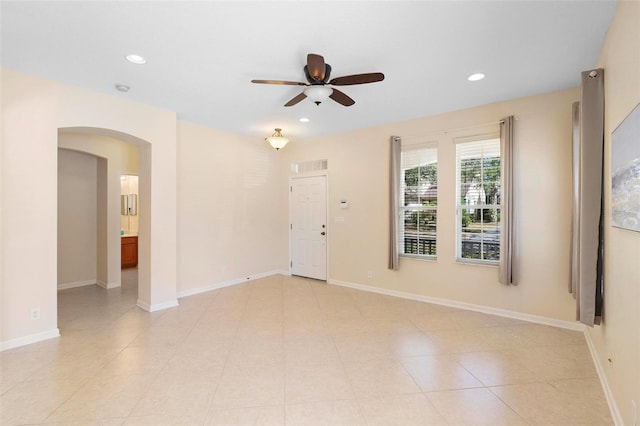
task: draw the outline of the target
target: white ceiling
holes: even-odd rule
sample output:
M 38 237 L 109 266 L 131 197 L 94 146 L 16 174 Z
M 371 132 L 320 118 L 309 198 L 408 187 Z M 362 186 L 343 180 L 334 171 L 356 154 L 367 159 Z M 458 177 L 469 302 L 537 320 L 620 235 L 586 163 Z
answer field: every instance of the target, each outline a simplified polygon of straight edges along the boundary
M 576 86 L 580 83 L 580 71 L 594 67 L 616 7 L 615 1 L 394 1 L 376 2 L 302 1 L 298 2 L 144 1 L 140 2 L 98 1 L 1 1 L 1 66 L 176 111 L 182 119 L 218 129 L 262 138 L 281 126 L 286 136 L 299 140 Z M 289 109 L 282 106 L 302 88 L 251 84 L 251 79 L 276 79 L 304 81 L 303 70 L 307 53 L 320 53 L 333 68 L 332 77 L 365 72 L 385 72 L 384 82 L 340 88 L 357 102 L 348 108 L 331 101 L 315 106 L 308 99 Z M 128 53 L 142 54 L 149 62 L 145 65 L 132 65 L 123 58 Z M 476 71 L 488 75 L 480 82 L 470 83 L 465 78 Z M 132 86 L 128 94 L 115 91 L 115 83 Z M 297 119 L 307 116 L 311 121 L 303 125 Z

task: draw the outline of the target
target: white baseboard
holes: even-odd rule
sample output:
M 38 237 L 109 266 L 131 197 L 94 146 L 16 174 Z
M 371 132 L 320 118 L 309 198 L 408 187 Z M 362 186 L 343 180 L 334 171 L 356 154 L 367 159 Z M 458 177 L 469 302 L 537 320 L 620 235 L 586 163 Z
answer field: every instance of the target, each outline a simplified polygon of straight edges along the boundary
M 98 284 L 96 283 L 98 282 L 94 279 L 95 280 L 85 280 L 73 282 L 58 284 L 57 289 L 58 291 L 68 289 L 85 286 Z
M 51 330 L 39 333 L 33 334 L 18 338 L 9 340 L 8 341 L 0 342 L 0 352 L 3 351 L 23 346 L 58 337 L 60 336 L 59 328 L 56 328 Z
M 616 426 L 625 426 L 620 412 L 614 398 L 602 365 L 596 351 L 588 330 L 585 330 L 585 338 L 591 354 L 599 379 L 611 413 Z
M 275 275 L 290 275 L 289 271 L 281 270 L 275 270 L 267 272 L 251 275 L 246 277 L 233 279 L 215 283 L 205 286 L 193 289 L 190 289 L 178 292 L 178 298 L 181 298 L 198 294 L 234 285 L 249 281 L 251 281 L 262 278 Z
M 99 280 L 95 283 L 102 288 L 107 289 L 111 289 L 121 287 L 121 284 L 119 283 L 106 283 L 103 281 Z
M 149 304 L 139 299 L 138 298 L 136 305 L 141 308 L 149 312 L 154 312 L 174 307 L 179 306 L 178 300 L 176 299 L 171 300 L 164 302 L 156 304 Z
M 276 275 L 290 275 L 289 271 L 281 270 L 274 270 L 266 272 L 255 274 L 248 276 L 211 284 L 209 285 L 193 289 L 190 289 L 178 292 L 177 299 L 203 293 L 214 290 L 266 277 Z M 177 300 L 166 302 L 159 304 L 149 305 L 148 303 L 138 300 L 136 305 L 147 311 L 152 312 L 177 306 L 179 305 Z
M 568 321 L 517 312 L 508 310 L 446 299 L 438 298 L 371 286 L 362 284 L 357 284 L 333 279 L 329 279 L 327 283 L 331 284 L 355 289 L 412 300 L 430 303 L 473 311 L 510 318 L 541 324 L 577 331 L 585 332 L 586 327 L 583 323 Z

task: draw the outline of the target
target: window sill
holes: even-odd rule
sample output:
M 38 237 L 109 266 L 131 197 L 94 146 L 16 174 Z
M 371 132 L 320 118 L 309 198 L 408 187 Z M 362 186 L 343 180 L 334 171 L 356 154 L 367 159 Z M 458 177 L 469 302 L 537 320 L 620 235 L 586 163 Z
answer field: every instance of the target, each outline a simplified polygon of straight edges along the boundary
M 466 259 L 457 258 L 456 263 L 464 265 L 476 266 L 493 267 L 498 267 L 499 265 L 499 261 L 486 261 L 470 259 Z
M 417 255 L 403 254 L 399 254 L 399 258 L 405 259 L 409 259 L 423 261 L 429 261 L 433 262 L 437 261 L 437 256 L 427 256 Z

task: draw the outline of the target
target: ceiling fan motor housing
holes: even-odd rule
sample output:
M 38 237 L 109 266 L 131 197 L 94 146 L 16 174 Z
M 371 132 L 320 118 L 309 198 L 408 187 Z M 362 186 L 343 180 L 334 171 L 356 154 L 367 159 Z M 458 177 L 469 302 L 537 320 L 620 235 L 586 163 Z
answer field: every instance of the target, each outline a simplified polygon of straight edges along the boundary
M 331 67 L 329 64 L 325 63 L 325 69 L 324 78 L 320 79 L 315 79 L 310 75 L 309 70 L 307 65 L 304 66 L 304 70 L 305 76 L 308 82 L 313 85 L 323 85 L 327 83 L 329 81 L 331 72 Z

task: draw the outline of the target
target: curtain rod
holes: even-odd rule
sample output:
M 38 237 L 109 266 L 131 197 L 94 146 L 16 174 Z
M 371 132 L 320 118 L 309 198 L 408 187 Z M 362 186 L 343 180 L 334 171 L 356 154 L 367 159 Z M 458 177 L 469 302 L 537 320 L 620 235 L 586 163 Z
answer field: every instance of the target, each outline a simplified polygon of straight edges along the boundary
M 425 136 L 429 136 L 429 135 L 442 133 L 445 134 L 453 132 L 476 128 L 479 127 L 487 126 L 491 125 L 504 123 L 504 120 L 500 120 L 494 122 L 482 123 L 474 125 L 462 127 L 450 129 L 434 131 L 426 133 L 411 135 L 403 136 L 399 136 L 403 139 L 420 138 Z M 515 118 L 516 122 L 519 119 Z

